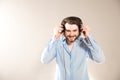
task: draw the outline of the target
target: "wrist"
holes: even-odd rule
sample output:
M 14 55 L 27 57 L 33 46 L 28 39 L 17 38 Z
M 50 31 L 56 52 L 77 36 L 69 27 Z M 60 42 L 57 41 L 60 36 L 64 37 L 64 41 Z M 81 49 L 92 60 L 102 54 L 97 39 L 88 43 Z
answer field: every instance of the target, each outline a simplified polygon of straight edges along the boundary
M 85 39 L 88 44 L 92 44 L 91 43 L 89 39 L 89 36 L 86 36 Z
M 53 35 L 52 40 L 54 41 L 58 39 L 59 37 L 57 35 Z

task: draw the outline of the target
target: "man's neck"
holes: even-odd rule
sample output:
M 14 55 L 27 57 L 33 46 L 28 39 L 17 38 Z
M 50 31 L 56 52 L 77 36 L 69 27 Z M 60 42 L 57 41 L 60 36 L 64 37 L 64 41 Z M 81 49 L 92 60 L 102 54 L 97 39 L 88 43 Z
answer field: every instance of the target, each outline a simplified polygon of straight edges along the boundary
M 71 45 L 75 43 L 73 42 L 67 41 L 67 45 Z
M 67 42 L 69 50 L 72 51 L 74 43 L 75 42 Z

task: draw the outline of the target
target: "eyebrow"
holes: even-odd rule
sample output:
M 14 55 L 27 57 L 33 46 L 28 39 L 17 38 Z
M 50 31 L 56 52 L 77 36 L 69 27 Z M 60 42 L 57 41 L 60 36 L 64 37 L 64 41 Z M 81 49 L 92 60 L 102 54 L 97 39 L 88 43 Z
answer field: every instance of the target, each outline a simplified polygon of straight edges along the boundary
M 73 29 L 72 31 L 77 31 L 77 29 Z M 70 31 L 72 30 L 66 29 L 66 31 Z

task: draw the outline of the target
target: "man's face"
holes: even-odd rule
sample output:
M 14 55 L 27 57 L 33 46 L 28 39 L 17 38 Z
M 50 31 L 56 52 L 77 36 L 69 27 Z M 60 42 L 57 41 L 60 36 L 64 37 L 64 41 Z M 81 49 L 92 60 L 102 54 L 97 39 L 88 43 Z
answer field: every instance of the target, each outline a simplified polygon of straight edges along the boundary
M 75 41 L 79 36 L 79 31 L 78 26 L 74 24 L 70 24 L 66 23 L 65 26 L 65 30 L 64 34 L 66 38 L 67 42 L 71 43 Z

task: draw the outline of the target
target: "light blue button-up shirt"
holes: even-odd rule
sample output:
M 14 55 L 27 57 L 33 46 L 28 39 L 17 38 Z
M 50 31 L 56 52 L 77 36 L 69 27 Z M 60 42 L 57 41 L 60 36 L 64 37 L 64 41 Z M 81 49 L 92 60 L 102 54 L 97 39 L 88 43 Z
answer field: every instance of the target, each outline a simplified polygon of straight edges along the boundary
M 43 63 L 47 63 L 51 62 L 55 57 L 56 61 L 56 76 L 55 80 L 89 80 L 88 72 L 87 67 L 87 58 L 89 58 L 94 61 L 98 63 L 99 63 L 103 62 L 105 58 L 101 49 L 98 45 L 94 40 L 91 35 L 88 38 L 90 42 L 90 44 L 88 44 L 86 40 L 84 39 L 86 38 L 78 38 L 74 43 L 74 45 L 72 51 L 70 51 L 66 42 L 66 39 L 62 37 L 61 37 L 58 39 L 54 41 L 50 40 L 48 43 L 48 45 L 44 50 L 41 57 L 41 62 Z

